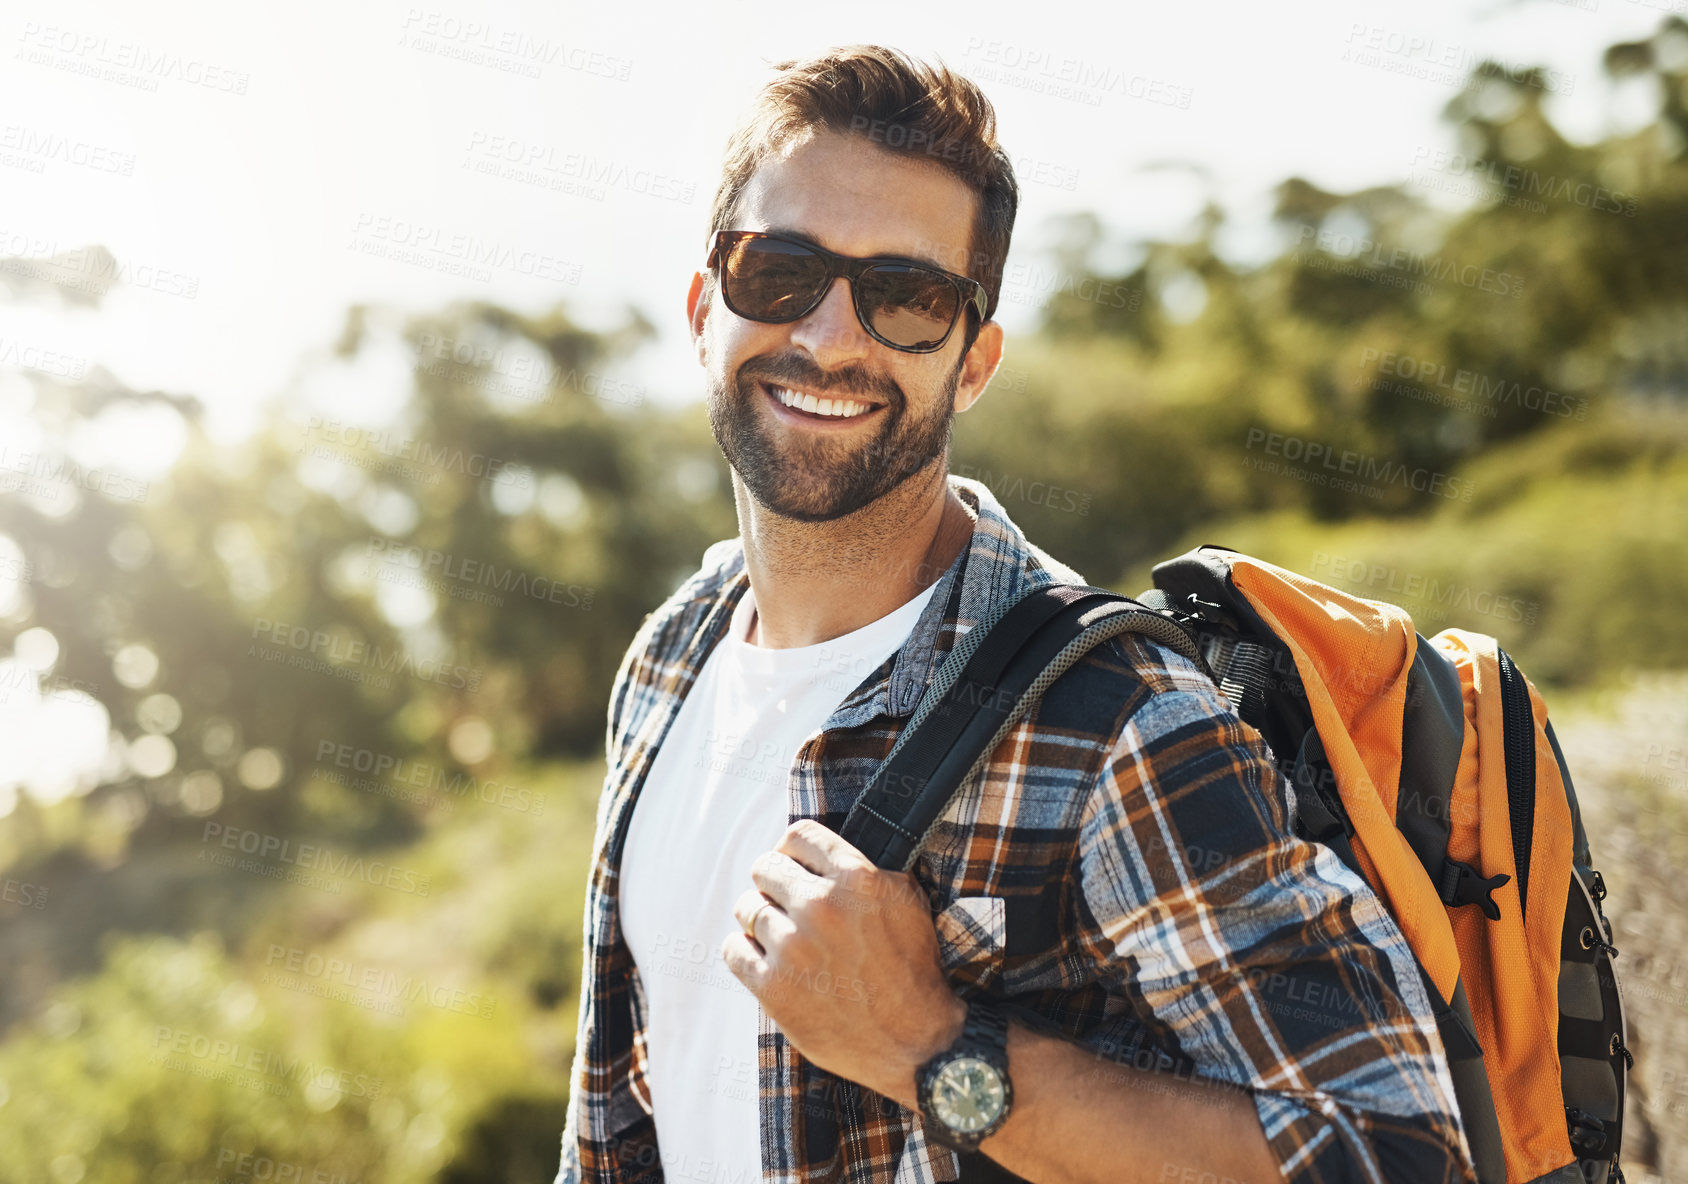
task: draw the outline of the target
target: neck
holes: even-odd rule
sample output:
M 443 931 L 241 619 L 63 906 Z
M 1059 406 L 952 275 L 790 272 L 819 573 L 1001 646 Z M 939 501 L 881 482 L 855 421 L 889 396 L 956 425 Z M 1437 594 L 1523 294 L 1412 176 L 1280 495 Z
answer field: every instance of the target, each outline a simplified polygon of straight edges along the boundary
M 747 641 L 774 650 L 819 644 L 853 632 L 901 607 L 939 578 L 970 541 L 975 516 L 947 485 L 947 454 L 929 472 L 916 475 L 879 500 L 847 516 L 827 522 L 800 522 L 774 515 L 758 505 L 734 475 L 734 487 L 745 560 L 756 608 Z

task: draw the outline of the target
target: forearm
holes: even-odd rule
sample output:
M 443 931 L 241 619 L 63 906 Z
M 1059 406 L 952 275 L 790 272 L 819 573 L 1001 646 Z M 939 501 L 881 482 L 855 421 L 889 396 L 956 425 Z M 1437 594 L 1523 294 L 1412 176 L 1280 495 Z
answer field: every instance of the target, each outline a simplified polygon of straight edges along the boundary
M 1007 1052 L 1014 1095 L 1009 1117 L 998 1132 L 981 1143 L 980 1150 L 1007 1169 L 1035 1184 L 1156 1184 L 1188 1180 L 1233 1181 L 1237 1184 L 1278 1184 L 1282 1177 L 1267 1142 L 1250 1092 L 1202 1078 L 1180 1078 L 1113 1062 L 1067 1040 L 1039 1033 L 1011 1021 Z M 917 1108 L 912 1079 L 897 1100 Z

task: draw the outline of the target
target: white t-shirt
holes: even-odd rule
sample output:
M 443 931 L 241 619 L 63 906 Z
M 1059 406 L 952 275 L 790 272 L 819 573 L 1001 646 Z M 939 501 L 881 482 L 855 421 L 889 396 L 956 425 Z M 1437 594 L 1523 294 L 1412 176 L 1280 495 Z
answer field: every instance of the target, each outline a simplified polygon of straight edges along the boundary
M 635 805 L 623 854 L 619 898 L 623 931 L 639 971 L 647 1002 L 648 1076 L 662 1161 L 669 1178 L 712 1184 L 762 1179 L 758 1069 L 759 1003 L 725 965 L 719 948 L 738 926 L 731 909 L 740 894 L 753 887 L 749 869 L 755 857 L 776 846 L 790 815 L 789 774 L 797 752 L 863 679 L 903 645 L 934 591 L 935 583 L 881 619 L 832 641 L 800 648 L 768 649 L 746 642 L 754 601 L 751 589 L 740 598 L 728 632 L 709 655 L 660 748 Z

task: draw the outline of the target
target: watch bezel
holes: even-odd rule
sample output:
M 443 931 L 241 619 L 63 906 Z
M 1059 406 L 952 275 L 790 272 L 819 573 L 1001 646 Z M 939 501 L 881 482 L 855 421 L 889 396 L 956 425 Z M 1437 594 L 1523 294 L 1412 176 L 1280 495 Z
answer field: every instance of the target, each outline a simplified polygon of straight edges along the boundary
M 964 1051 L 958 1055 L 951 1057 L 935 1068 L 929 1080 L 928 1104 L 934 1115 L 948 1132 L 964 1137 L 977 1136 L 984 1137 L 987 1133 L 1000 1127 L 1006 1112 L 1008 1101 L 1008 1085 L 1006 1075 L 997 1064 L 973 1051 Z M 970 1071 L 973 1065 L 989 1072 L 995 1088 L 987 1088 L 986 1093 L 1001 1096 L 1000 1106 L 990 1120 L 974 1130 L 958 1128 L 946 1117 L 944 1111 L 949 1108 L 940 1103 L 939 1098 L 948 1078 L 951 1088 L 955 1086 L 954 1078 L 959 1072 Z

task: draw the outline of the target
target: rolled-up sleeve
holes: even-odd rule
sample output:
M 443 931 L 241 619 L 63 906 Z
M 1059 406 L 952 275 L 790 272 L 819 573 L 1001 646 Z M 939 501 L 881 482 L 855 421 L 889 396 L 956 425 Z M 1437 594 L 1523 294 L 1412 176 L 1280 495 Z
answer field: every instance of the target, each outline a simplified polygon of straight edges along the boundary
M 1327 848 L 1301 840 L 1291 831 L 1291 795 L 1258 733 L 1240 721 L 1213 686 L 1192 664 L 1154 645 L 1161 667 L 1121 729 L 1086 802 L 1080 830 L 1081 944 L 1099 979 L 1172 1040 L 1197 1074 L 1248 1089 L 1283 1178 L 1296 1184 L 1468 1184 L 1474 1179 L 1442 1048 L 1411 950 L 1374 892 Z

